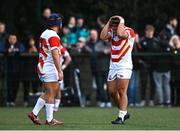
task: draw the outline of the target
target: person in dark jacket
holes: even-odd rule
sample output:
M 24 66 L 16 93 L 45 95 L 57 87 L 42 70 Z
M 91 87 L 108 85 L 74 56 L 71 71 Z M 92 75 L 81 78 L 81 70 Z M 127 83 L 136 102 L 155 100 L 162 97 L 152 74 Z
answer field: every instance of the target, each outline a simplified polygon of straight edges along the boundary
M 157 63 L 157 67 L 153 74 L 154 79 L 156 87 L 156 91 L 158 98 L 158 104 L 162 106 L 165 104 L 166 105 L 171 106 L 171 89 L 170 85 L 171 75 L 171 57 L 169 56 L 161 56 L 161 58 L 159 58 Z M 169 22 L 163 30 L 159 33 L 158 37 L 159 41 L 159 45 L 162 53 L 171 53 L 172 51 L 172 49 L 169 43 L 171 37 L 176 34 L 176 28 L 178 23 L 177 18 L 173 17 L 169 19 Z M 164 88 L 164 94 L 163 91 L 163 86 Z M 165 97 L 165 101 L 164 99 Z
M 20 75 L 20 56 L 19 58 L 20 53 L 24 52 L 25 50 L 24 46 L 19 42 L 18 41 L 16 34 L 10 34 L 8 38 L 8 40 L 6 44 L 7 60 L 7 94 L 7 106 L 15 106 L 15 102 L 17 93 L 18 92 L 20 76 L 19 73 Z
M 139 56 L 134 56 L 133 54 L 132 58 L 133 62 L 133 70 L 131 78 L 129 82 L 128 91 L 128 102 L 129 106 L 138 106 L 139 102 L 139 94 L 140 80 L 139 82 L 140 78 L 140 72 L 142 60 L 141 59 Z M 139 36 L 136 32 L 135 42 L 133 48 L 133 53 L 138 53 L 138 50 L 142 48 L 141 47 L 139 43 Z
M 23 85 L 24 89 L 24 105 L 25 107 L 28 106 L 29 98 L 29 93 L 31 88 L 30 88 L 32 85 L 32 93 L 34 93 L 34 94 L 38 92 L 39 82 L 38 75 L 37 77 L 36 70 L 38 60 L 37 56 L 36 56 L 38 52 L 36 45 L 35 40 L 33 35 L 29 35 L 27 38 L 26 45 L 26 53 L 29 54 L 29 57 L 24 57 L 20 60 L 22 60 L 21 65 L 22 66 L 21 69 L 22 70 L 20 74 L 21 74 L 21 81 Z
M 8 35 L 6 31 L 6 27 L 5 23 L 0 21 L 0 53 L 4 53 L 5 51 L 5 44 L 8 37 Z
M 112 107 L 111 100 L 110 102 L 110 97 L 108 93 L 107 83 L 107 79 L 109 68 L 109 64 L 110 58 L 109 56 L 111 52 L 110 45 L 111 44 L 107 41 L 99 41 L 95 46 L 95 52 L 97 52 L 97 61 L 96 65 L 97 71 L 97 79 L 99 82 L 99 88 L 98 86 L 99 93 L 100 97 L 99 95 L 100 100 L 99 107 L 108 107 L 108 108 Z
M 144 56 L 141 58 L 143 61 L 143 70 L 141 70 L 141 88 L 141 101 L 140 105 L 143 106 L 148 105 L 153 106 L 154 104 L 154 83 L 152 75 L 152 72 L 155 70 L 156 66 L 156 62 L 155 57 L 151 56 Z M 155 28 L 151 25 L 147 25 L 145 29 L 145 35 L 142 39 L 141 37 L 140 43 L 141 47 L 140 52 L 149 53 L 156 53 L 160 51 L 160 48 L 158 42 L 159 42 L 157 38 L 154 37 Z M 146 100 L 148 95 L 150 96 L 150 100 L 149 103 L 146 103 Z M 149 90 L 149 94 L 147 94 L 147 90 Z

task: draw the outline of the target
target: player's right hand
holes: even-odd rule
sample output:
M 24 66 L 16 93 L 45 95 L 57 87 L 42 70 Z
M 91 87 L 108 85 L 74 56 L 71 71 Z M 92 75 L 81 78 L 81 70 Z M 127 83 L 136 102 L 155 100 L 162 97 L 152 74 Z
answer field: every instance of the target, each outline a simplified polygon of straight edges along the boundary
M 120 22 L 120 23 L 124 24 L 124 18 L 120 16 L 116 15 L 114 16 L 113 16 L 109 19 L 111 20 L 113 18 L 119 18 Z
M 59 81 L 63 80 L 63 71 L 62 70 L 58 72 Z

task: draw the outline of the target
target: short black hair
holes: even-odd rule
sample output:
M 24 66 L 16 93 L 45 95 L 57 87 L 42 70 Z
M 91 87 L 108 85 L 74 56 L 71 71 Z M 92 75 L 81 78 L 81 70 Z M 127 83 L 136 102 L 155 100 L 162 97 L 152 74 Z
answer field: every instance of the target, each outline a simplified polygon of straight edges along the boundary
M 5 25 L 6 25 L 5 22 L 1 21 L 0 20 L 0 24 Z
M 169 22 L 172 20 L 176 19 L 177 21 L 177 17 L 176 16 L 173 16 L 169 17 Z

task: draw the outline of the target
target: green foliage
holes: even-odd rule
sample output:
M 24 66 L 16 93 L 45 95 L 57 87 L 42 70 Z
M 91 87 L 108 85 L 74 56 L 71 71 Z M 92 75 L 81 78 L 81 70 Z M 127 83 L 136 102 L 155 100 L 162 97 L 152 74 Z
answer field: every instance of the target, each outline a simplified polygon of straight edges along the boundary
M 42 9 L 45 7 L 52 7 L 53 11 L 61 13 L 64 17 L 65 23 L 67 23 L 69 16 L 73 15 L 77 16 L 79 14 L 83 14 L 86 19 L 87 24 L 91 27 L 96 22 L 96 18 L 101 15 L 106 15 L 108 19 L 111 16 L 116 14 L 121 15 L 125 17 L 127 25 L 133 26 L 137 31 L 143 32 L 144 26 L 147 24 L 152 24 L 156 26 L 159 31 L 165 24 L 170 16 L 175 16 L 180 17 L 179 0 L 155 0 L 157 1 L 151 0 L 94 0 L 33 0 L 29 1 L 19 0 L 2 0 L 0 6 L 0 20 L 4 20 L 7 24 L 10 30 L 17 30 L 21 35 L 27 31 L 36 32 L 39 26 L 39 20 L 41 19 Z

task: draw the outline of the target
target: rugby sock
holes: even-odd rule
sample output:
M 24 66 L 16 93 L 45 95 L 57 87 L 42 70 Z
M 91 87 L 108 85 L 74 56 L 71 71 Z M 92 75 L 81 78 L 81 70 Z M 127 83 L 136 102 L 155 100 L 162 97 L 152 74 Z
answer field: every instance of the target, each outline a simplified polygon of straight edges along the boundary
M 38 99 L 35 106 L 33 110 L 34 115 L 36 115 L 37 116 L 40 110 L 44 107 L 45 103 L 45 100 L 41 98 L 38 98 Z
M 119 117 L 123 119 L 121 120 L 124 120 L 124 116 L 127 114 L 127 111 L 124 111 L 120 110 L 119 113 Z
M 55 99 L 54 106 L 55 109 L 58 109 L 60 104 L 60 99 Z
M 46 109 L 46 120 L 49 122 L 51 122 L 53 118 L 53 110 L 54 104 L 50 104 L 46 103 L 45 105 Z

